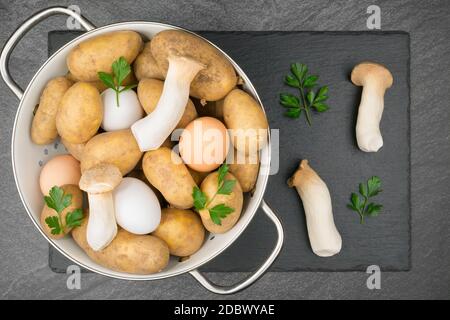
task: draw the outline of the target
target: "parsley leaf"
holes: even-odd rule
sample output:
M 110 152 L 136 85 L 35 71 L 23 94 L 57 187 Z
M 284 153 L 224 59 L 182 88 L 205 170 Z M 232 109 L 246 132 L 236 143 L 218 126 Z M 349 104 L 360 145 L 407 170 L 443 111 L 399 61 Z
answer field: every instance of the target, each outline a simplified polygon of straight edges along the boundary
M 218 189 L 216 193 L 216 194 L 229 195 L 234 187 L 236 183 L 236 180 L 224 180 L 226 175 L 228 172 L 229 168 L 227 164 L 222 164 L 224 165 L 221 165 L 218 171 Z
M 194 201 L 194 207 L 198 210 L 204 209 L 206 205 L 207 199 L 207 198 L 204 192 L 202 192 L 197 186 L 193 188 L 193 194 L 192 194 Z
M 131 71 L 130 65 L 128 63 L 124 57 L 120 57 L 118 60 L 114 61 L 112 65 L 112 69 L 116 79 L 117 83 L 119 86 L 128 75 Z
M 56 235 L 60 234 L 62 230 L 59 221 L 59 217 L 57 216 L 50 216 L 45 219 L 45 221 L 46 223 L 51 230 L 51 234 Z
M 225 180 L 220 188 L 218 189 L 217 194 L 226 195 L 232 194 L 231 193 L 236 183 L 236 180 Z
M 116 104 L 119 108 L 119 95 L 121 92 L 129 90 L 136 87 L 138 85 L 134 84 L 128 85 L 121 88 L 122 83 L 131 72 L 131 68 L 130 66 L 124 57 L 120 57 L 119 59 L 113 62 L 112 66 L 113 74 L 109 74 L 105 72 L 98 72 L 98 76 L 101 81 L 109 88 L 113 89 L 116 94 Z
M 325 103 L 319 102 L 314 102 L 312 105 L 313 108 L 318 112 L 324 112 L 328 110 L 329 108 Z
M 82 210 L 80 208 L 66 214 L 66 226 L 69 228 L 77 227 L 81 225 L 82 220 L 84 216 Z
M 218 186 L 220 187 L 225 177 L 228 172 L 229 168 L 227 164 L 224 164 L 220 166 L 218 170 Z
M 98 72 L 98 76 L 101 81 L 109 88 L 116 90 L 116 86 L 114 82 L 114 77 L 110 74 L 103 72 Z
M 80 225 L 83 218 L 83 213 L 81 209 L 77 209 L 71 212 L 66 215 L 66 222 L 64 226 L 61 215 L 64 210 L 69 207 L 72 201 L 72 194 L 65 194 L 63 189 L 57 186 L 53 186 L 49 192 L 49 196 L 45 196 L 44 200 L 47 206 L 55 211 L 56 211 L 57 215 L 47 217 L 45 220 L 46 223 L 51 230 L 51 234 L 57 235 L 63 233 L 65 227 L 71 228 Z
M 60 213 L 66 208 L 70 205 L 72 199 L 72 195 L 64 195 L 64 192 L 62 188 L 55 186 L 54 185 L 49 192 L 49 196 L 45 196 L 44 199 L 48 207 L 54 210 L 58 213 Z
M 303 83 L 303 87 L 308 88 L 312 88 L 317 85 L 316 83 L 318 79 L 318 76 L 312 75 L 306 78 Z
M 223 204 L 219 204 L 208 210 L 210 214 L 211 219 L 215 224 L 220 225 L 221 225 L 221 219 L 226 218 L 230 213 L 234 212 L 234 209 L 227 206 Z
M 122 90 L 121 88 L 119 92 L 120 93 L 124 91 L 132 89 L 138 86 L 137 84 L 130 84 L 132 85 L 127 85 L 123 87 L 122 86 Z
M 372 202 L 368 203 L 369 199 L 377 195 L 381 192 L 381 181 L 379 177 L 373 176 L 365 183 L 359 183 L 359 191 L 361 198 L 356 193 L 352 193 L 350 199 L 350 203 L 346 205 L 350 209 L 357 212 L 360 217 L 360 223 L 362 224 L 364 221 L 364 217 L 368 216 L 373 217 L 377 216 L 381 211 L 383 206 L 380 204 L 376 204 Z
M 293 63 L 290 68 L 291 74 L 287 75 L 286 76 L 284 81 L 286 85 L 298 89 L 300 94 L 300 97 L 287 93 L 281 93 L 279 97 L 279 101 L 282 106 L 289 109 L 284 115 L 291 118 L 299 118 L 303 110 L 305 113 L 307 123 L 311 126 L 312 122 L 311 113 L 310 109 L 312 108 L 320 113 L 328 110 L 329 109 L 328 105 L 323 102 L 328 99 L 328 87 L 324 86 L 320 88 L 316 92 L 312 89 L 317 86 L 318 76 L 314 75 L 308 75 L 308 69 L 305 64 L 297 63 Z
M 301 114 L 302 110 L 303 109 L 297 108 L 290 108 L 286 113 L 285 111 L 285 116 L 292 118 L 299 118 Z
M 379 177 L 375 176 L 374 176 L 370 178 L 367 183 L 369 197 L 371 197 L 375 196 L 382 191 L 381 188 L 381 181 Z
M 369 203 L 367 207 L 367 214 L 371 216 L 378 216 L 378 215 L 382 208 L 382 205 L 371 203 Z
M 290 108 L 288 107 L 298 108 L 300 103 L 299 99 L 295 96 L 291 94 L 287 93 L 281 93 L 280 96 L 280 104 L 285 107 Z
M 293 63 L 291 66 L 291 71 L 295 76 L 298 80 L 302 82 L 304 80 L 306 73 L 307 75 L 308 70 L 307 66 L 305 64 L 301 64 L 297 62 L 298 63 Z
M 236 183 L 236 180 L 225 180 L 226 175 L 228 172 L 229 168 L 227 164 L 223 164 L 217 171 L 218 175 L 218 181 L 217 190 L 213 196 L 209 200 L 205 193 L 200 190 L 197 186 L 193 188 L 193 191 L 192 195 L 194 200 L 194 206 L 196 210 L 200 210 L 207 209 L 214 224 L 221 225 L 221 219 L 225 218 L 229 214 L 235 210 L 229 207 L 224 204 L 219 204 L 211 208 L 210 209 L 210 205 L 217 195 L 229 195 L 231 194 Z
M 293 77 L 289 75 L 287 75 L 285 79 L 285 83 L 290 86 L 295 88 L 299 88 L 300 87 L 300 83 L 298 79 Z

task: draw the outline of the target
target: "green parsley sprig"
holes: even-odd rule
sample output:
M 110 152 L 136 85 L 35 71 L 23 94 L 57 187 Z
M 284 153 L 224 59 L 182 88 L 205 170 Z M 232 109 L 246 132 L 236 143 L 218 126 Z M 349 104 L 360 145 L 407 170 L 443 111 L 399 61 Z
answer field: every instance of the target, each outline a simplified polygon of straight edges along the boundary
M 315 91 L 312 89 L 317 86 L 318 75 L 308 75 L 308 69 L 305 64 L 293 63 L 290 69 L 291 73 L 285 77 L 285 84 L 291 87 L 298 89 L 300 95 L 298 96 L 288 93 L 280 93 L 280 104 L 288 110 L 285 113 L 286 116 L 292 118 L 299 118 L 304 111 L 306 119 L 310 127 L 312 125 L 311 108 L 313 108 L 318 112 L 326 112 L 329 108 L 325 102 L 328 98 L 328 87 L 324 86 Z
M 125 78 L 130 74 L 131 70 L 130 66 L 124 57 L 120 57 L 119 59 L 113 62 L 112 66 L 113 74 L 111 74 L 104 72 L 98 72 L 98 76 L 101 81 L 109 88 L 113 89 L 116 94 L 116 102 L 118 108 L 119 106 L 119 94 L 124 91 L 129 90 L 136 87 L 138 84 L 133 84 L 125 86 L 121 89 L 121 85 Z
M 218 225 L 221 225 L 221 219 L 226 218 L 230 213 L 234 212 L 234 209 L 223 204 L 219 204 L 211 208 L 210 209 L 210 205 L 217 195 L 230 195 L 236 183 L 236 180 L 224 180 L 229 168 L 227 164 L 223 164 L 218 171 L 218 185 L 216 193 L 209 200 L 205 193 L 201 191 L 198 187 L 194 187 L 193 190 L 194 207 L 198 210 L 208 209 L 212 222 Z
M 63 223 L 62 214 L 63 210 L 70 206 L 72 199 L 72 194 L 64 194 L 64 190 L 61 187 L 53 186 L 49 192 L 49 196 L 44 197 L 45 202 L 48 207 L 56 211 L 57 215 L 47 217 L 45 220 L 46 223 L 51 230 L 51 234 L 58 235 L 64 232 L 66 228 L 71 228 L 75 227 L 80 226 L 83 218 L 83 214 L 82 209 L 76 209 L 73 211 L 67 213 L 65 219 L 65 223 Z
M 356 211 L 360 217 L 360 223 L 363 224 L 365 216 L 373 217 L 378 216 L 382 208 L 382 204 L 376 204 L 372 202 L 368 202 L 370 198 L 375 196 L 382 192 L 381 185 L 381 181 L 379 177 L 374 176 L 367 180 L 367 184 L 359 183 L 359 191 L 361 198 L 355 193 L 351 193 L 350 203 L 347 205 L 349 209 Z

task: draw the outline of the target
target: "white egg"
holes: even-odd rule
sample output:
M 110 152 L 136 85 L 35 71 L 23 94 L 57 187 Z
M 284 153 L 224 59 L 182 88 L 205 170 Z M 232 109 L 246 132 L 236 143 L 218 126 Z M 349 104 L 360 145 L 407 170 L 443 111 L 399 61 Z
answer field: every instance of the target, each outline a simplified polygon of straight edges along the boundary
M 161 209 L 160 204 L 155 194 L 151 188 L 139 179 L 129 177 L 125 177 L 121 182 L 114 190 L 113 192 L 116 220 L 119 226 L 133 234 L 147 234 L 152 232 L 158 227 L 161 217 Z
M 103 105 L 103 118 L 101 126 L 105 131 L 112 131 L 130 128 L 132 124 L 143 117 L 143 110 L 139 102 L 136 92 L 130 89 L 122 92 L 119 95 L 119 106 L 117 106 L 116 93 L 112 88 L 108 88 L 101 94 Z

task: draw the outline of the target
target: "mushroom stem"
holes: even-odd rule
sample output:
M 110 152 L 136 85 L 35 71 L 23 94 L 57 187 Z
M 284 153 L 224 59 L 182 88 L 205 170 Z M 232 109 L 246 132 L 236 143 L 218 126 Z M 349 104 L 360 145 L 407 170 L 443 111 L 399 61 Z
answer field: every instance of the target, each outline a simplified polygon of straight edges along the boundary
M 327 257 L 332 256 L 340 252 L 342 245 L 342 239 L 335 225 L 333 217 L 331 198 L 329 191 L 326 184 L 308 164 L 308 160 L 302 160 L 297 170 L 294 174 L 288 181 L 289 187 L 295 187 L 303 203 L 306 219 L 309 238 L 312 249 L 315 254 L 322 257 Z
M 385 89 L 375 83 L 373 84 L 364 86 L 362 92 L 361 101 L 358 110 L 358 114 L 356 128 L 356 137 L 358 146 L 362 151 L 369 152 L 377 152 L 383 145 L 383 140 L 379 126 L 384 108 L 384 95 Z
M 112 192 L 106 192 L 97 194 L 90 193 L 88 197 L 90 212 L 89 222 L 87 228 L 87 241 L 89 245 L 94 251 L 98 251 L 106 247 L 115 237 L 117 233 L 117 226 L 115 218 L 115 213 Z
M 115 237 L 117 233 L 117 226 L 115 216 L 114 202 L 112 192 L 116 186 L 122 181 L 122 175 L 119 169 L 113 165 L 105 163 L 101 163 L 83 172 L 79 183 L 80 189 L 88 193 L 90 216 L 87 227 L 87 243 L 94 251 L 98 251 L 108 246 Z
M 144 118 L 134 123 L 131 127 L 131 129 L 141 151 L 155 150 L 161 146 L 162 144 L 175 128 L 179 122 L 185 110 L 189 97 L 190 84 L 199 71 L 206 67 L 197 61 L 192 59 L 180 56 L 172 56 L 168 58 L 169 63 L 169 67 L 162 93 L 155 110 Z

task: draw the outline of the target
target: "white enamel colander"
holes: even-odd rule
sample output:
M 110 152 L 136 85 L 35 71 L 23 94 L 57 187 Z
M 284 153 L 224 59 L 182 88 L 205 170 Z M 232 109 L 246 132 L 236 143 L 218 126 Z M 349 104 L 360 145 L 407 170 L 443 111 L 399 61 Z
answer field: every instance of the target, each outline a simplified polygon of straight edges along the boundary
M 270 149 L 271 145 L 269 136 L 269 142 L 266 147 L 261 150 L 261 166 L 254 193 L 246 196 L 242 213 L 239 221 L 231 230 L 224 234 L 218 234 L 213 237 L 209 236 L 200 250 L 185 261 L 181 262 L 173 257 L 169 264 L 162 272 L 146 275 L 137 275 L 113 271 L 92 261 L 70 237 L 59 240 L 54 240 L 45 235 L 39 223 L 39 218 L 43 203 L 43 198 L 38 184 L 41 165 L 56 154 L 66 152 L 58 143 L 46 146 L 35 145 L 31 140 L 30 131 L 34 108 L 38 103 L 41 92 L 48 81 L 53 77 L 63 75 L 67 73 L 66 58 L 71 49 L 81 42 L 89 38 L 112 31 L 125 30 L 133 30 L 150 39 L 158 32 L 169 29 L 182 29 L 175 26 L 160 23 L 139 21 L 118 23 L 97 28 L 83 17 L 66 8 L 60 7 L 53 7 L 44 10 L 34 15 L 24 22 L 12 35 L 5 44 L 0 57 L 0 72 L 4 81 L 20 101 L 14 123 L 11 144 L 12 164 L 16 185 L 23 204 L 29 216 L 36 227 L 47 241 L 62 254 L 75 263 L 91 271 L 110 277 L 129 280 L 155 280 L 179 275 L 188 272 L 206 288 L 214 293 L 223 294 L 234 293 L 248 286 L 257 280 L 269 267 L 277 257 L 282 247 L 284 234 L 280 221 L 263 199 L 264 192 L 268 181 L 271 155 Z M 232 244 L 246 228 L 255 214 L 258 208 L 262 209 L 270 220 L 274 223 L 278 235 L 274 249 L 260 267 L 246 279 L 234 285 L 226 287 L 214 284 L 198 271 L 198 268 L 214 258 Z M 71 16 L 78 21 L 87 32 L 81 35 L 61 48 L 46 61 L 36 73 L 24 92 L 11 77 L 8 66 L 10 54 L 23 35 L 39 22 L 50 16 L 58 14 L 63 14 Z M 215 46 L 220 51 L 228 58 L 245 83 L 245 90 L 251 94 L 262 105 L 254 86 L 238 65 L 225 53 Z

